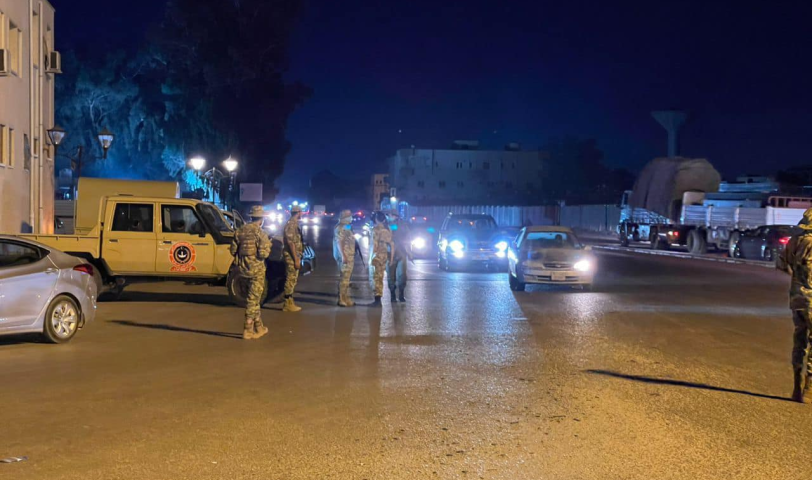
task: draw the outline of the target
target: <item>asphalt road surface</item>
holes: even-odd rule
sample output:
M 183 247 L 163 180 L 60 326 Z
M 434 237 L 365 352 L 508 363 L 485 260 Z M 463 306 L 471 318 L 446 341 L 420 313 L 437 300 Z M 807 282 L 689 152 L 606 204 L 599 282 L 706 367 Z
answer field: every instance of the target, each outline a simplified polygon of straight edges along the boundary
M 223 289 L 175 284 L 144 285 L 128 289 L 120 302 L 100 303 L 98 319 L 67 345 L 53 346 L 18 337 L 0 340 L 0 457 L 27 456 L 27 461 L 0 465 L 1 479 L 466 479 L 808 479 L 812 449 L 812 407 L 789 402 L 791 322 L 786 305 L 787 278 L 765 268 L 620 253 L 601 253 L 597 290 L 589 293 L 562 288 L 533 288 L 517 295 L 509 290 L 505 273 L 444 273 L 428 262 L 413 267 L 405 304 L 340 309 L 335 306 L 336 270 L 329 257 L 329 236 L 317 240 L 321 260 L 318 271 L 299 282 L 301 314 L 283 314 L 277 305 L 268 305 L 262 313 L 271 334 L 250 343 L 240 339 L 243 311 L 230 305 Z M 354 279 L 356 300 L 371 301 L 366 273 L 358 263 Z

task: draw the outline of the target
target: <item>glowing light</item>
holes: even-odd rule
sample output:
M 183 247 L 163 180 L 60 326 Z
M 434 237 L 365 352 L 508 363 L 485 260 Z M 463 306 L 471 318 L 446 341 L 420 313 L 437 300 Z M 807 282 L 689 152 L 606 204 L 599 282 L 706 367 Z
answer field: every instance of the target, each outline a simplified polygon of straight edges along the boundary
M 589 261 L 587 260 L 580 260 L 574 264 L 574 269 L 581 272 L 586 272 L 590 270 L 591 269 L 591 265 Z
M 511 249 L 509 251 L 508 249 L 507 255 L 509 259 L 515 262 L 519 260 L 518 259 L 515 252 Z
M 354 237 L 356 241 L 361 239 L 362 237 L 363 236 L 357 233 L 356 234 L 355 232 Z
M 299 202 L 297 201 L 293 201 L 292 205 L 294 206 L 298 206 L 299 204 Z
M 495 253 L 498 258 L 505 258 L 506 256 L 506 255 L 505 251 L 499 251 Z
M 495 246 L 495 247 L 499 252 L 503 254 L 502 257 L 504 257 L 504 253 L 507 249 L 509 244 L 505 241 L 499 241 Z
M 202 157 L 197 156 L 199 157 L 194 157 L 190 160 L 190 164 L 194 170 L 200 171 L 204 168 L 206 164 L 206 160 Z
M 426 243 L 425 239 L 421 237 L 416 237 L 418 238 L 413 239 L 411 243 L 412 248 L 419 249 L 417 250 L 422 250 L 426 247 Z
M 228 172 L 233 172 L 237 169 L 238 165 L 238 161 L 229 156 L 223 163 L 223 164 L 225 168 Z
M 455 254 L 459 252 L 460 253 L 463 251 L 464 247 L 463 243 L 461 241 L 457 240 L 452 240 L 448 245 L 448 246 Z
M 460 259 L 464 257 L 464 252 L 460 250 L 461 251 L 454 251 L 453 254 L 454 257 Z

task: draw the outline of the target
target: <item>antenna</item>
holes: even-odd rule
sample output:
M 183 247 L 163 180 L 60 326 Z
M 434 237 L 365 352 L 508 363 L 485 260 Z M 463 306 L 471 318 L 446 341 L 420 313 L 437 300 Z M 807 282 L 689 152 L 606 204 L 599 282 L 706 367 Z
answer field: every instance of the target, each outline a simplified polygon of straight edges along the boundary
M 678 110 L 664 110 L 660 111 L 655 111 L 651 112 L 652 116 L 661 126 L 665 128 L 668 134 L 668 157 L 672 158 L 679 155 L 679 131 L 687 119 L 687 112 Z

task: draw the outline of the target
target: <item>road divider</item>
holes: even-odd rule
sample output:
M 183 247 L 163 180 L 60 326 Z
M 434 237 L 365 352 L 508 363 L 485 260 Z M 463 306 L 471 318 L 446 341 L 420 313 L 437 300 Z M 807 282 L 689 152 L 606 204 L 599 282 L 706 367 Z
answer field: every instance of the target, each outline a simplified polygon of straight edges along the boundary
M 605 251 L 629 253 L 644 255 L 651 255 L 676 258 L 683 258 L 729 264 L 736 264 L 756 266 L 773 269 L 775 268 L 775 263 L 771 262 L 731 258 L 720 255 L 712 255 L 708 254 L 704 255 L 673 251 L 663 250 L 651 250 L 610 245 L 596 245 L 592 248 L 597 251 Z

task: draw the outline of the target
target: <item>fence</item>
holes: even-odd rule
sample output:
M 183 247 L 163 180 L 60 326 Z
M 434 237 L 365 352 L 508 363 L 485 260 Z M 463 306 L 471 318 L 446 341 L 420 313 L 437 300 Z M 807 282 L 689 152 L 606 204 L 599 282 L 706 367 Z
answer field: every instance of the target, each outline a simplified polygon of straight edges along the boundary
M 487 214 L 492 216 L 501 227 L 514 227 L 530 225 L 559 225 L 587 231 L 607 233 L 615 233 L 620 220 L 620 207 L 613 205 L 550 206 L 447 206 L 410 206 L 406 208 L 406 216 L 423 216 L 428 217 L 430 222 L 439 224 L 449 213 L 456 214 Z

